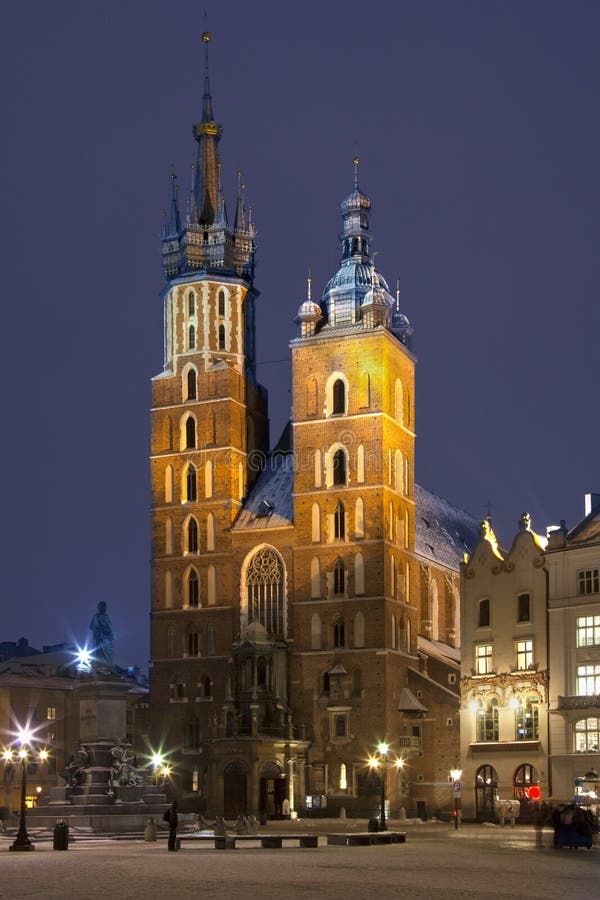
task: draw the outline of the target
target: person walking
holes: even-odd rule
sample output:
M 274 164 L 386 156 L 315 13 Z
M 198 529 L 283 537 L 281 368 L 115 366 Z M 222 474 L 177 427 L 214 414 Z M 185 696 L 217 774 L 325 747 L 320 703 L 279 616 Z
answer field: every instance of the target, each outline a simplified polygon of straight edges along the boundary
M 177 844 L 178 806 L 177 800 L 173 800 L 172 804 L 165 813 L 165 818 L 169 825 L 168 848 L 169 851 L 175 851 L 178 849 Z

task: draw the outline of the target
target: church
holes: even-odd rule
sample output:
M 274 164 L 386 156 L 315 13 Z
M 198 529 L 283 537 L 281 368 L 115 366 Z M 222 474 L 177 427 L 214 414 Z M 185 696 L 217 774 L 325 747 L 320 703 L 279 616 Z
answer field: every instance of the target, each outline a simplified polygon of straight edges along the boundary
M 376 815 L 385 778 L 387 813 L 429 814 L 452 807 L 449 772 L 459 761 L 460 562 L 477 541 L 477 523 L 466 513 L 415 483 L 415 361 L 411 326 L 374 262 L 370 224 L 371 200 L 359 185 L 357 159 L 341 209 L 340 264 L 316 300 L 309 284 L 291 338 L 292 418 L 277 444 L 270 450 L 267 390 L 257 381 L 255 346 L 255 229 L 240 189 L 232 223 L 227 213 L 218 155 L 222 129 L 214 116 L 206 51 L 202 115 L 192 130 L 197 146 L 193 189 L 183 213 L 175 177 L 163 238 L 164 368 L 152 381 L 151 444 L 152 538 L 151 681 L 151 744 L 170 756 L 174 791 L 188 809 L 232 818 L 244 813 L 265 817 L 314 814 Z

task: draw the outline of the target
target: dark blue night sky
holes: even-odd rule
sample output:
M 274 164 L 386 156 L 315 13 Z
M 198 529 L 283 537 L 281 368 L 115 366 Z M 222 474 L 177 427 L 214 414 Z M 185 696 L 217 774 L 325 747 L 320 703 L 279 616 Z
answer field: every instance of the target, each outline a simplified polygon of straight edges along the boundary
M 600 146 L 599 3 L 582 0 L 375 2 L 230 2 L 208 3 L 213 109 L 224 130 L 220 148 L 230 213 L 234 210 L 236 170 L 241 168 L 257 226 L 258 348 L 261 378 L 270 391 L 274 441 L 290 410 L 288 346 L 310 266 L 316 295 L 338 265 L 339 200 L 352 186 L 352 157 L 360 155 L 360 186 L 371 196 L 377 265 L 392 287 L 400 279 L 402 306 L 416 328 L 412 346 L 417 355 L 417 481 L 481 518 L 489 507 L 502 543 L 511 541 L 520 512 L 529 510 L 538 531 L 564 517 L 571 526 L 583 515 L 583 494 L 600 488 L 598 398 Z M 0 60 L 2 91 L 3 422 L 2 437 L 3 521 L 0 559 L 3 641 L 26 635 L 34 645 L 84 639 L 98 599 L 106 600 L 117 633 L 116 660 L 147 665 L 149 611 L 149 380 L 162 369 L 160 237 L 172 163 L 185 189 L 196 149 L 191 130 L 201 108 L 203 7 L 193 2 L 34 0 L 7 6 L 3 13 Z

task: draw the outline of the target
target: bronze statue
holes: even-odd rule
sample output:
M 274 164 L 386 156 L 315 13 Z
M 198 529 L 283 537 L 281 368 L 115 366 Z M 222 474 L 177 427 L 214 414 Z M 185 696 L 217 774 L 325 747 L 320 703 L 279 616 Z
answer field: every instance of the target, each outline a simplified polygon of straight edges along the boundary
M 113 647 L 114 635 L 111 621 L 106 611 L 106 602 L 100 601 L 97 605 L 97 611 L 94 615 L 90 623 L 89 627 L 93 635 L 93 654 L 94 662 L 112 667 L 114 665 L 113 658 Z

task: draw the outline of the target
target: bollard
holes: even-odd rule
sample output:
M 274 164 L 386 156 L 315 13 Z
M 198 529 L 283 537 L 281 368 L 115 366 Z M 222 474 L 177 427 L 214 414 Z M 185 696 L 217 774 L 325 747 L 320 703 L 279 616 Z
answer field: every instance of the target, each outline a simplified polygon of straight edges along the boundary
M 68 825 L 62 820 L 57 820 L 53 830 L 53 850 L 68 850 Z
M 151 817 L 146 820 L 144 835 L 144 842 L 157 842 L 157 827 L 154 818 Z

